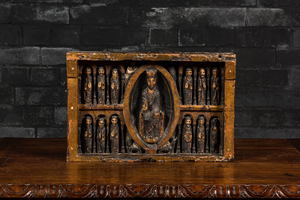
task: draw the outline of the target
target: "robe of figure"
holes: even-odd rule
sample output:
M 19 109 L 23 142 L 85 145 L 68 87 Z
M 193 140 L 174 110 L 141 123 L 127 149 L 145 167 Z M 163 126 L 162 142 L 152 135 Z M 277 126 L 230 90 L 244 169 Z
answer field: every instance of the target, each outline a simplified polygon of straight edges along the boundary
M 220 80 L 219 76 L 216 77 L 212 76 L 211 85 L 211 93 L 212 97 L 211 102 L 212 100 L 212 105 L 219 105 L 220 103 Z
M 198 124 L 197 127 L 197 152 L 200 153 L 204 153 L 205 149 L 205 131 L 206 133 L 205 125 Z
M 97 85 L 98 91 L 98 104 L 105 104 L 105 75 L 101 74 L 99 74 L 97 79 L 98 87 Z
M 184 105 L 190 105 L 192 104 L 192 100 L 193 86 L 193 80 L 192 76 L 190 76 L 186 75 L 185 77 L 184 75 L 183 84 L 183 91 Z
M 105 126 L 99 127 L 101 126 L 98 126 L 97 131 L 97 153 L 104 153 L 105 151 L 105 142 L 106 134 L 106 130 Z
M 191 153 L 192 139 L 192 125 L 190 125 L 184 124 L 182 132 L 182 153 Z
M 92 76 L 90 74 L 86 74 L 85 76 L 83 86 L 84 84 L 84 103 L 87 104 L 92 102 Z
M 205 75 L 204 77 L 199 76 L 198 79 L 198 105 L 205 105 L 206 103 L 206 97 L 207 91 L 206 93 L 207 88 L 206 83 L 206 79 Z
M 92 153 L 92 124 L 85 124 L 84 127 L 84 132 L 83 130 L 84 136 L 84 153 Z
M 111 124 L 110 133 L 110 139 L 111 153 L 118 153 L 119 151 L 119 125 L 117 124 Z
M 140 112 L 140 120 L 139 127 L 140 133 L 146 142 L 153 143 L 155 143 L 163 134 L 163 125 L 164 115 L 161 111 L 161 100 L 160 93 L 156 87 L 152 91 L 147 88 L 145 88 L 142 92 L 142 103 L 143 107 Z M 159 116 L 155 116 L 156 113 L 159 113 Z
M 212 122 L 210 133 L 210 149 L 211 153 L 218 153 L 219 151 L 219 141 L 220 133 L 218 125 L 218 121 L 217 119 L 213 119 Z
M 119 78 L 116 78 L 112 77 L 111 80 L 111 104 L 118 104 L 119 98 L 119 91 L 120 87 Z

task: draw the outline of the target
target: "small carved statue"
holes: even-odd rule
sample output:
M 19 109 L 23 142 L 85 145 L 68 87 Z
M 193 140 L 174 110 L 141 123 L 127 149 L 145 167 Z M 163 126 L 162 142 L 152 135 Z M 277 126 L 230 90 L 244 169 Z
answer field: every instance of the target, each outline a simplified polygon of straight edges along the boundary
M 161 108 L 161 96 L 159 91 L 156 85 L 157 70 L 151 68 L 146 70 L 147 80 L 147 86 L 142 92 L 142 100 L 141 98 L 142 107 L 139 114 L 139 133 L 143 138 L 145 142 L 150 143 L 156 143 L 163 134 L 164 117 L 164 113 Z
M 97 152 L 100 153 L 104 153 L 105 151 L 105 143 L 106 135 L 105 120 L 104 118 L 100 118 L 98 122 L 97 133 Z
M 85 122 L 83 130 L 84 138 L 84 153 L 92 153 L 92 137 L 93 139 L 92 134 L 93 130 L 92 129 L 92 120 L 91 116 L 87 116 Z
M 206 96 L 207 92 L 206 94 L 207 86 L 206 77 L 206 73 L 204 68 L 200 68 L 198 72 L 199 76 L 198 77 L 198 105 L 205 105 L 206 103 Z
M 183 92 L 184 104 L 187 105 L 191 105 L 192 103 L 193 95 L 192 97 L 193 89 L 193 83 L 192 70 L 191 68 L 187 68 L 186 71 L 186 73 L 183 79 Z
M 205 138 L 206 140 L 205 135 L 206 131 L 205 126 L 205 120 L 204 116 L 199 116 L 198 120 L 197 131 L 197 152 L 200 153 L 204 153 L 205 149 Z
M 130 153 L 141 153 L 141 147 L 135 142 L 133 140 L 129 133 L 130 132 L 127 132 L 126 139 L 126 144 L 127 152 Z
M 110 139 L 111 153 L 118 153 L 119 151 L 119 132 L 118 117 L 116 116 L 112 116 L 111 120 L 110 135 Z
M 158 153 L 172 153 L 175 147 L 175 144 L 177 140 L 178 139 L 172 136 L 171 141 L 170 143 L 170 139 L 160 150 L 159 148 Z
M 184 120 L 184 124 L 182 132 L 182 153 L 191 153 L 192 139 L 193 134 L 192 133 L 192 121 L 190 116 L 186 116 Z
M 105 75 L 104 66 L 103 68 L 102 66 L 98 68 L 98 75 L 97 80 L 98 86 L 97 84 L 98 94 L 98 104 L 103 104 L 101 105 L 105 104 Z
M 177 81 L 177 77 L 176 70 L 174 66 L 170 66 L 172 67 L 169 67 L 169 71 L 176 85 Z M 177 85 L 176 86 L 177 88 Z
M 84 104 L 88 104 L 92 103 L 92 83 L 91 66 L 90 68 L 89 66 L 85 68 L 85 72 L 83 80 L 83 87 L 84 91 L 83 92 L 83 102 Z
M 132 62 L 132 65 L 127 67 L 125 75 L 125 88 L 127 86 L 130 79 L 133 74 L 136 70 L 137 68 L 137 66 L 134 66 Z
M 213 74 L 211 81 L 211 85 L 212 89 L 211 91 L 212 99 L 212 105 L 219 105 L 220 103 L 220 81 L 218 68 L 213 68 L 212 74 Z
M 218 153 L 219 149 L 219 141 L 220 135 L 219 124 L 219 120 L 217 118 L 213 118 L 211 122 L 210 137 L 210 152 L 213 153 Z
M 118 71 L 117 69 L 113 69 L 112 71 L 111 84 L 110 82 L 111 86 L 111 104 L 118 104 L 119 100 L 119 95 L 120 85 Z

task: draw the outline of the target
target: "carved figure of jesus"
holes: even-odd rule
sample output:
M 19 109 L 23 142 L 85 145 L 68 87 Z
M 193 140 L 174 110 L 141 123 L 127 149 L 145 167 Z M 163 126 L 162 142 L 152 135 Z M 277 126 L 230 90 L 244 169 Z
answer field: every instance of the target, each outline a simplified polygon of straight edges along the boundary
M 104 153 L 105 151 L 105 141 L 106 135 L 105 120 L 104 118 L 100 118 L 98 122 L 97 133 L 97 153 Z
M 84 104 L 88 104 L 92 102 L 92 80 L 91 69 L 90 67 L 86 67 L 84 76 L 83 81 L 83 102 Z
M 84 153 L 92 153 L 92 137 L 93 139 L 92 134 L 92 118 L 89 116 L 87 116 L 85 121 L 83 133 L 84 135 Z
M 102 106 L 105 102 L 105 74 L 104 67 L 100 66 L 102 67 L 99 67 L 98 72 L 97 83 L 98 99 L 98 104 L 102 104 Z
M 205 135 L 206 131 L 205 126 L 205 118 L 202 116 L 201 115 L 198 119 L 197 132 L 197 153 L 204 153 L 205 147 L 205 138 L 206 140 Z
M 192 124 L 191 117 L 187 116 L 186 116 L 184 120 L 184 124 L 182 132 L 182 153 L 191 153 L 192 135 L 193 137 L 192 130 Z
M 118 153 L 119 151 L 119 132 L 118 117 L 116 116 L 112 116 L 111 120 L 110 135 L 110 139 L 111 153 Z
M 193 84 L 192 70 L 191 68 L 187 68 L 186 71 L 186 73 L 183 79 L 183 92 L 184 104 L 186 105 L 190 105 L 192 104 Z
M 198 72 L 199 76 L 198 77 L 198 105 L 205 105 L 206 103 L 206 97 L 207 91 L 206 93 L 207 88 L 206 75 L 205 69 L 204 68 L 200 68 Z
M 114 104 L 118 104 L 119 100 L 119 95 L 120 85 L 118 71 L 117 69 L 113 69 L 112 71 L 111 84 L 110 82 L 111 86 L 111 103 Z
M 145 88 L 142 92 L 142 100 L 141 98 L 142 107 L 140 111 L 139 118 L 139 132 L 140 134 L 147 143 L 154 143 L 158 141 L 159 139 L 163 134 L 163 129 L 164 113 L 162 112 L 161 105 L 161 95 L 157 87 L 156 86 L 157 70 L 155 69 L 150 69 L 152 68 L 146 70 L 147 80 L 147 88 Z
M 219 105 L 220 103 L 220 83 L 219 72 L 217 68 L 214 68 L 212 72 L 213 74 L 211 82 L 212 93 L 211 91 L 212 99 L 212 105 Z

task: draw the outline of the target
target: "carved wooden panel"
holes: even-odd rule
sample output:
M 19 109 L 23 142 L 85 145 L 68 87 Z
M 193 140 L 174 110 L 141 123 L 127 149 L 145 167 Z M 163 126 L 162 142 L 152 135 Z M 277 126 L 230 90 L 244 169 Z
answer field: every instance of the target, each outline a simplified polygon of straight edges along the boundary
M 145 160 L 168 161 L 228 161 L 233 159 L 234 121 L 235 54 L 227 53 L 115 53 L 91 52 L 69 52 L 67 56 L 68 96 L 68 137 L 69 143 L 67 161 L 138 161 Z
M 98 184 L 78 184 L 44 185 L 26 184 L 24 185 L 4 184 L 0 186 L 0 197 L 5 198 L 130 198 L 135 197 L 158 198 L 217 198 L 300 198 L 300 185 L 291 186 L 289 185 L 276 185 L 272 184 L 258 185 L 237 184 L 231 185 L 218 185 L 206 184 L 190 185 L 186 184 L 172 185 L 159 185 L 143 184 L 139 185 L 127 184 L 122 185 Z

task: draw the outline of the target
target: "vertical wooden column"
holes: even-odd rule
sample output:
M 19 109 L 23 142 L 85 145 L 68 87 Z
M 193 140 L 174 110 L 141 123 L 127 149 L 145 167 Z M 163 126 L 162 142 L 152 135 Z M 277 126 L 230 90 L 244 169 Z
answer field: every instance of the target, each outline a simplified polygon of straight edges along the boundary
M 121 78 L 121 99 L 120 104 L 123 104 L 124 100 L 125 86 L 125 66 L 123 65 L 119 66 L 121 67 L 122 70 L 123 68 L 124 74 L 121 70 L 121 75 L 122 73 Z
M 192 144 L 192 153 L 196 153 L 196 120 L 193 120 L 193 129 Z
M 194 95 L 193 93 L 193 103 L 191 104 L 196 105 L 197 105 L 197 97 L 196 99 L 197 95 L 196 97 L 197 91 L 197 67 L 196 66 L 192 69 L 194 69 L 194 74 L 193 72 L 194 76 L 193 91 Z
M 120 140 L 121 144 L 121 153 L 125 153 L 125 149 L 124 144 L 125 140 L 124 135 L 124 123 L 121 123 L 121 142 Z
M 92 65 L 93 73 L 93 94 L 94 98 L 93 100 L 93 104 L 97 104 L 98 100 L 97 102 L 97 87 L 98 89 L 97 85 L 98 87 L 97 80 L 97 67 L 96 65 Z
M 179 66 L 178 81 L 179 95 L 180 105 L 182 105 L 182 80 L 183 70 L 183 66 Z
M 205 153 L 209 153 L 210 151 L 210 137 L 209 133 L 210 127 L 210 118 L 208 119 L 206 119 L 206 133 L 205 148 Z
M 211 86 L 210 88 L 211 80 L 211 74 L 210 76 L 211 72 L 210 74 L 211 68 L 208 68 L 207 71 L 207 105 L 210 105 L 210 94 Z
M 106 96 L 107 94 L 106 99 L 106 104 L 109 105 L 110 105 L 110 83 L 109 85 L 110 81 L 110 68 L 111 68 L 110 66 L 106 66 L 106 83 L 107 81 L 106 86 Z
M 106 122 L 107 128 L 107 133 L 106 131 L 107 135 L 107 142 L 106 149 L 106 153 L 110 153 L 109 149 L 110 143 L 110 128 L 109 130 L 110 124 L 110 119 L 111 118 L 107 117 L 107 124 Z
M 97 117 L 95 116 L 93 116 L 93 129 L 92 142 L 93 148 L 91 153 L 96 153 L 96 148 L 97 134 L 96 135 L 97 131 L 96 129 L 97 127 Z
M 177 138 L 178 136 L 177 147 L 176 153 L 181 153 L 180 148 L 181 150 L 181 138 L 180 140 L 181 136 L 181 123 L 178 123 L 178 134 Z

